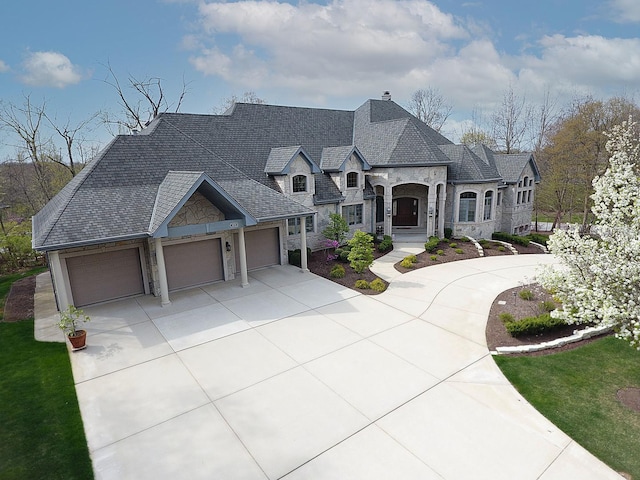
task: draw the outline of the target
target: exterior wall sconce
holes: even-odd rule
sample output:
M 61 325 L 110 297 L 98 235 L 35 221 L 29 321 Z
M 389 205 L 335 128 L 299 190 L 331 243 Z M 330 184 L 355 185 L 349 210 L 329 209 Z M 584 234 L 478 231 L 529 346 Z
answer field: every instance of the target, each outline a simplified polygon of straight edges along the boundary
M 434 214 L 434 209 L 431 205 L 428 209 L 428 213 L 429 217 L 432 217 Z
M 387 207 L 386 213 L 388 214 L 386 215 L 391 215 L 391 207 Z
M 231 252 L 231 246 L 229 242 L 227 241 L 225 245 L 225 247 L 227 252 Z

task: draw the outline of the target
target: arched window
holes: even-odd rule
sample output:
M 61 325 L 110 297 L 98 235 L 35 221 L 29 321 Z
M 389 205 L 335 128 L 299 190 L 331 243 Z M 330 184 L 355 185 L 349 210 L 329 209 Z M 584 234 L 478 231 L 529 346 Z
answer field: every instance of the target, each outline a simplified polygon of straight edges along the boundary
M 348 174 L 347 172 L 346 180 L 347 188 L 357 188 L 358 186 L 358 172 L 349 172 Z
M 293 177 L 292 182 L 293 192 L 295 193 L 302 192 L 306 192 L 307 190 L 307 177 L 304 175 L 297 175 Z
M 472 192 L 465 192 L 460 195 L 459 208 L 459 222 L 475 222 L 476 202 L 477 194 Z
M 487 191 L 485 194 L 484 199 L 484 203 L 483 220 L 490 220 L 492 215 L 492 207 L 493 195 L 493 191 Z

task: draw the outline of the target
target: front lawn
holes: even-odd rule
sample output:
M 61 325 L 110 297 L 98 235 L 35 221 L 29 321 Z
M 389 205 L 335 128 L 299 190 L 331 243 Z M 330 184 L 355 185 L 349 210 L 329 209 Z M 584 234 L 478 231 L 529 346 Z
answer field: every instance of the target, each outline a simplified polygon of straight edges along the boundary
M 61 343 L 43 343 L 35 341 L 33 319 L 12 323 L 0 323 L 0 479 L 93 479 L 93 473 L 72 377 L 71 368 L 66 346 Z M 11 283 L 25 274 L 0 277 L 0 307 L 3 303 Z
M 611 336 L 575 349 L 546 356 L 519 357 L 497 356 L 493 358 L 505 375 L 524 397 L 546 417 L 576 441 L 615 470 L 628 473 L 635 479 L 640 479 L 640 413 L 621 404 L 616 397 L 618 390 L 628 387 L 640 387 L 640 352 L 632 348 L 625 342 Z

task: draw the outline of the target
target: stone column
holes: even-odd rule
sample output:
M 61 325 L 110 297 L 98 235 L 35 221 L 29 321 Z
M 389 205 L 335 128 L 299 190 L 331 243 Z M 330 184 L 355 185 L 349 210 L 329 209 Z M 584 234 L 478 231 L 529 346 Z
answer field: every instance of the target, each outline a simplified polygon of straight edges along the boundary
M 299 217 L 300 227 L 300 238 L 301 260 L 301 268 L 303 273 L 309 272 L 308 268 L 307 249 L 306 223 L 306 217 Z
M 386 186 L 384 188 L 384 206 L 385 210 L 384 215 L 385 215 L 384 228 L 384 234 L 387 235 L 392 236 L 392 206 L 393 200 L 392 187 Z
M 161 305 L 164 306 L 171 304 L 169 296 L 167 275 L 166 268 L 163 251 L 162 242 L 161 238 L 155 238 L 155 251 L 156 259 L 158 270 L 158 278 L 160 286 L 161 301 Z
M 427 202 L 427 237 L 435 236 L 435 214 L 437 197 L 436 188 L 430 186 L 428 187 Z
M 52 251 L 48 253 L 49 263 L 53 278 L 53 282 L 60 312 L 66 310 L 70 304 L 70 299 L 63 273 L 59 253 L 56 251 Z
M 446 194 L 446 184 L 442 184 L 438 187 L 439 191 L 439 199 L 438 206 L 439 210 L 438 225 L 438 230 L 443 238 L 444 237 L 445 219 Z
M 238 239 L 239 259 L 240 263 L 241 283 L 241 287 L 246 287 L 249 285 L 247 267 L 246 248 L 244 232 L 244 227 L 240 227 L 238 231 Z

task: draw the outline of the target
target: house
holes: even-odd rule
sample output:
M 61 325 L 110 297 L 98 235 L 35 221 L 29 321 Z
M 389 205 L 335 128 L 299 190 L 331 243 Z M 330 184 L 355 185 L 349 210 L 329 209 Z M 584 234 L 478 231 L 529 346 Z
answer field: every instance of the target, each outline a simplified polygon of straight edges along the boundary
M 490 237 L 493 231 L 526 232 L 531 221 L 534 188 L 540 177 L 532 154 L 500 155 L 483 146 L 456 145 L 392 101 L 387 93 L 382 100 L 369 100 L 353 111 L 276 106 L 257 104 L 236 104 L 223 115 L 162 113 L 138 134 L 117 136 L 53 199 L 33 219 L 33 248 L 47 252 L 59 307 L 86 305 L 137 294 L 154 294 L 164 304 L 170 303 L 170 292 L 196 285 L 237 278 L 246 286 L 249 270 L 287 262 L 287 250 L 323 247 L 322 231 L 332 213 L 341 213 L 351 228 L 387 235 L 400 231 L 443 237 L 447 228 L 456 236 Z M 302 256 L 302 268 L 306 269 L 306 255 Z

